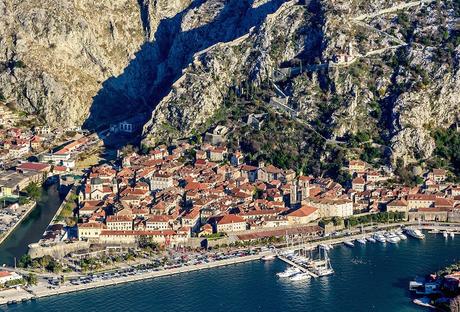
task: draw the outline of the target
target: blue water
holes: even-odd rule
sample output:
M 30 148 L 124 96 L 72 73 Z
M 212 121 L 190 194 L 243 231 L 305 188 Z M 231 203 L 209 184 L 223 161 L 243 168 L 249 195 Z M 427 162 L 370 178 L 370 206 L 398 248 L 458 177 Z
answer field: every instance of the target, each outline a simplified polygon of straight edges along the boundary
M 118 311 L 122 312 L 131 311 L 179 312 L 192 311 L 281 311 L 285 312 L 318 311 L 424 311 L 412 303 L 407 289 L 409 280 L 415 276 L 432 272 L 460 258 L 460 236 L 454 239 L 444 240 L 441 235 L 436 236 L 429 233 L 424 241 L 409 239 L 396 245 L 369 244 L 352 248 L 337 246 L 330 253 L 332 264 L 336 272 L 333 276 L 320 278 L 305 282 L 291 282 L 287 280 L 278 279 L 274 274 L 285 269 L 286 265 L 278 260 L 268 263 L 256 261 L 252 262 L 128 284 L 41 299 L 36 301 L 14 306 L 2 307 L 7 311 L 67 311 Z
M 22 222 L 17 227 L 0 246 L 0 265 L 5 264 L 12 266 L 14 263 L 14 258 L 18 259 L 27 252 L 29 243 L 37 242 L 42 236 L 47 227 L 54 216 L 62 201 L 61 197 L 60 197 L 57 184 L 53 184 L 42 189 L 42 193 L 38 201 L 36 206 Z

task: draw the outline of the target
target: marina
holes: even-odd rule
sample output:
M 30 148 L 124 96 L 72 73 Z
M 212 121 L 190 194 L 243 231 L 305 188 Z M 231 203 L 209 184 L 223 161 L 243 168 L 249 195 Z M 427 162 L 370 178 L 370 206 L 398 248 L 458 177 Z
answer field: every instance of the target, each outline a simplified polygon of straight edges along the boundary
M 324 311 L 398 311 L 407 312 L 424 311 L 422 307 L 415 305 L 408 293 L 409 282 L 417 275 L 422 275 L 445 266 L 459 258 L 460 240 L 446 240 L 440 235 L 426 234 L 426 238 L 422 240 L 410 238 L 397 244 L 369 243 L 365 245 L 357 244 L 352 249 L 338 243 L 328 253 L 335 272 L 332 276 L 294 281 L 276 275 L 291 267 L 283 261 L 253 261 L 202 271 L 184 273 L 186 277 L 179 275 L 169 276 L 110 287 L 102 287 L 88 291 L 71 293 L 39 299 L 9 306 L 2 306 L 6 311 L 37 312 L 45 311 L 49 312 L 60 311 L 64 305 L 68 312 L 88 310 L 111 311 L 134 311 L 154 308 L 157 311 L 189 311 L 195 309 L 198 302 L 189 298 L 199 298 L 199 304 L 203 306 L 213 306 L 214 311 L 263 311 L 276 312 L 279 302 L 286 302 L 284 312 L 307 311 L 312 308 Z M 104 301 L 108 297 L 125 299 Z M 367 291 L 355 291 L 363 288 Z
M 328 252 L 333 248 L 333 245 L 325 244 L 319 244 L 315 247 L 309 246 L 300 246 L 288 248 L 281 252 L 276 250 L 271 254 L 262 258 L 262 260 L 272 260 L 277 254 L 277 258 L 290 266 L 284 271 L 276 274 L 279 278 L 290 278 L 290 280 L 302 280 L 310 278 L 316 278 L 335 274 L 328 256 Z M 342 238 L 343 247 L 354 248 L 357 246 L 354 242 L 363 247 L 368 243 L 380 243 L 384 244 L 387 242 L 391 244 L 396 244 L 409 238 L 404 234 L 402 229 L 395 229 L 388 231 L 380 231 L 370 234 L 366 237 L 365 235 L 359 236 L 353 239 Z M 404 231 L 412 238 L 418 240 L 423 240 L 426 236 L 417 228 L 408 228 Z M 316 250 L 317 260 L 312 256 L 315 250 Z

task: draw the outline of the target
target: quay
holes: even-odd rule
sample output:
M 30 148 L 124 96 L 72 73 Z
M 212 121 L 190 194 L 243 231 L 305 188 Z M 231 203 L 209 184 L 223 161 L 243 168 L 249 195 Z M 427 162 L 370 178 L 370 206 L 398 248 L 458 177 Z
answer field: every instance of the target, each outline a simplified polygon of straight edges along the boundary
M 209 263 L 195 265 L 144 273 L 136 275 L 115 278 L 108 280 L 95 281 L 88 284 L 72 285 L 64 285 L 56 288 L 50 289 L 42 285 L 29 287 L 26 292 L 26 290 L 22 288 L 16 289 L 11 289 L 0 292 L 0 305 L 3 305 L 14 300 L 19 303 L 19 301 L 42 298 L 50 296 L 70 293 L 98 288 L 123 284 L 138 281 L 190 272 L 208 269 L 258 260 L 263 256 L 271 254 L 270 250 L 253 255 L 237 257 L 230 259 L 221 260 Z
M 12 234 L 14 230 L 18 227 L 37 205 L 37 202 L 35 201 L 29 202 L 31 203 L 26 204 L 27 206 L 26 210 L 12 227 L 9 228 L 0 238 L 0 245 Z
M 265 256 L 273 255 L 273 251 L 264 251 L 257 254 L 253 255 L 232 258 L 213 262 L 162 270 L 123 277 L 114 278 L 107 280 L 94 281 L 88 284 L 84 284 L 74 285 L 68 284 L 55 288 L 48 288 L 47 285 L 43 284 L 26 288 L 17 288 L 5 290 L 0 292 L 0 305 L 13 301 L 19 302 L 56 295 L 87 290 L 138 281 L 184 273 L 208 269 L 235 264 L 258 260 Z M 362 237 L 364 233 L 367 234 L 384 229 L 399 227 L 403 225 L 407 227 L 414 227 L 425 230 L 437 229 L 442 230 L 460 230 L 460 225 L 453 223 L 443 223 L 439 224 L 431 222 L 427 222 L 423 224 L 411 223 L 404 223 L 381 225 L 376 228 L 368 228 L 365 233 L 357 231 L 350 235 L 342 236 L 333 238 L 329 237 L 287 247 L 277 248 L 278 254 L 278 259 L 290 265 L 297 267 L 303 272 L 310 274 L 313 278 L 318 275 L 303 267 L 299 267 L 299 265 L 281 255 L 283 251 L 316 248 L 321 244 L 335 245 Z M 11 268 L 4 268 L 7 270 L 15 270 Z M 27 273 L 24 270 L 22 274 Z

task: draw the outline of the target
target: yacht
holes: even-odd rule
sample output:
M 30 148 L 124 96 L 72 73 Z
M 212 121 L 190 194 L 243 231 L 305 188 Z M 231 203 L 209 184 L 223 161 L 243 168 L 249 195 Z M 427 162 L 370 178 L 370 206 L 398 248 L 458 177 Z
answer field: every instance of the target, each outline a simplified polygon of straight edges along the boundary
M 387 237 L 386 240 L 388 242 L 394 244 L 398 243 L 400 240 L 401 239 L 397 236 L 395 235 L 391 235 Z
M 299 263 L 304 264 L 310 261 L 311 260 L 307 257 L 299 255 L 298 255 L 294 257 L 293 257 L 292 261 L 296 263 Z
M 342 243 L 348 247 L 354 247 L 354 246 L 353 242 L 349 241 L 345 241 Z
M 301 272 L 298 268 L 290 267 L 285 270 L 285 271 L 277 273 L 277 276 L 281 278 L 288 277 L 290 277 Z
M 292 256 L 294 256 L 294 250 L 287 250 L 282 253 L 282 254 L 287 257 Z
M 276 259 L 276 255 L 272 254 L 268 255 L 266 255 L 261 258 L 261 260 L 266 261 L 271 261 Z
M 298 281 L 310 279 L 312 277 L 307 273 L 298 273 L 290 277 L 290 280 L 293 281 Z
M 317 267 L 316 274 L 319 276 L 326 276 L 334 274 L 334 270 L 330 267 L 329 268 L 325 267 L 319 267 L 318 269 Z
M 330 260 L 328 256 L 327 250 L 319 248 L 319 259 L 315 261 L 312 262 L 311 265 L 310 269 L 316 274 L 321 277 L 321 276 L 325 276 L 329 275 L 334 274 L 334 271 L 331 265 Z
M 374 239 L 379 242 L 381 243 L 385 243 L 387 241 L 385 237 L 383 235 L 379 234 L 378 234 L 374 236 Z
M 418 229 L 407 229 L 405 233 L 414 238 L 420 239 L 424 239 L 425 237 L 425 235 Z
M 363 238 L 356 239 L 357 242 L 361 244 L 366 244 L 366 240 L 363 236 Z
M 366 238 L 367 240 L 368 241 L 374 243 L 377 241 L 371 236 L 370 236 Z

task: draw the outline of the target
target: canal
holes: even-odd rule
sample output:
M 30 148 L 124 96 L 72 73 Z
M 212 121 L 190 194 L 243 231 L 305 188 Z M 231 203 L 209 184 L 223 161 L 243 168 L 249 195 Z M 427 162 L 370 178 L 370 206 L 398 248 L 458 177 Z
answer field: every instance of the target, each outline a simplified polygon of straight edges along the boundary
M 62 201 L 61 197 L 58 190 L 58 183 L 42 188 L 42 193 L 37 205 L 0 246 L 0 265 L 5 264 L 10 265 L 14 265 L 14 256 L 18 259 L 27 252 L 29 244 L 38 241 L 42 236 L 57 210 Z

